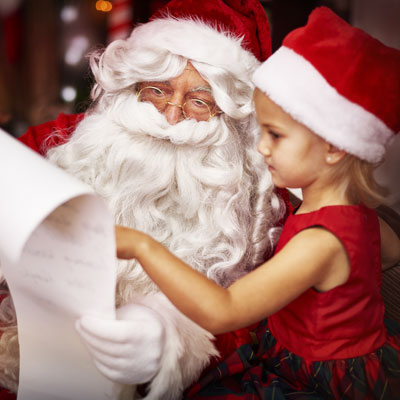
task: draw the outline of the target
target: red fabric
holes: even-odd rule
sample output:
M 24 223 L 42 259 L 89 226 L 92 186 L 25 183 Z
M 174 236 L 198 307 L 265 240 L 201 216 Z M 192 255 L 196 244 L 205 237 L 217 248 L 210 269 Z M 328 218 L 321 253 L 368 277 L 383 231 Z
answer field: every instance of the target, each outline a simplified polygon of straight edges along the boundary
M 242 44 L 244 48 L 251 52 L 258 60 L 263 61 L 271 55 L 271 39 L 269 22 L 264 9 L 259 0 L 171 0 L 167 5 L 156 12 L 150 19 L 160 18 L 168 15 L 178 18 L 190 17 L 200 19 L 216 27 L 221 31 L 225 31 L 227 29 L 237 37 L 244 37 Z
M 215 336 L 215 346 L 219 353 L 219 357 L 216 357 L 210 360 L 210 363 L 207 367 L 203 372 L 204 375 L 209 371 L 217 366 L 220 362 L 226 358 L 237 349 L 244 344 L 252 342 L 251 332 L 255 330 L 258 324 L 255 324 L 248 327 L 240 329 L 234 331 L 221 334 Z
M 76 126 L 83 118 L 85 114 L 76 114 L 68 115 L 60 113 L 56 120 L 45 123 L 34 127 L 30 127 L 23 135 L 18 138 L 21 142 L 25 144 L 33 150 L 43 155 L 45 154 L 47 149 L 63 143 L 68 140 L 68 139 L 74 130 Z M 53 134 L 57 133 L 57 135 Z
M 15 400 L 16 398 L 16 394 L 12 393 L 5 389 L 0 388 L 0 399 L 3 400 Z
M 326 7 L 318 7 L 311 13 L 307 25 L 290 32 L 283 41 L 283 45 L 292 49 L 309 61 L 338 92 L 348 99 L 364 108 L 379 118 L 396 133 L 400 130 L 400 82 L 400 51 L 384 45 L 380 42 L 361 30 L 350 25 Z
M 282 345 L 299 356 L 311 361 L 333 360 L 357 357 L 374 351 L 386 342 L 386 332 L 383 325 L 384 305 L 380 292 L 381 282 L 380 240 L 379 223 L 375 211 L 361 206 L 331 206 L 309 213 L 289 216 L 282 232 L 276 251 L 277 253 L 298 232 L 312 226 L 322 226 L 339 238 L 345 247 L 350 261 L 350 275 L 346 283 L 326 292 L 318 292 L 311 288 L 286 307 L 269 317 L 268 322 L 271 332 Z
M 400 365 L 398 359 L 400 344 L 400 325 L 386 319 L 388 335 L 388 342 L 376 351 L 360 357 L 341 360 L 331 360 L 316 362 L 311 362 L 300 357 L 285 348 L 271 335 L 266 318 L 260 325 L 256 333 L 259 340 L 259 345 L 247 344 L 238 349 L 186 391 L 184 398 L 188 399 L 229 400 L 240 399 L 244 400 L 267 399 L 281 400 L 285 399 L 302 400 L 319 399 L 356 400 L 397 399 L 400 392 Z

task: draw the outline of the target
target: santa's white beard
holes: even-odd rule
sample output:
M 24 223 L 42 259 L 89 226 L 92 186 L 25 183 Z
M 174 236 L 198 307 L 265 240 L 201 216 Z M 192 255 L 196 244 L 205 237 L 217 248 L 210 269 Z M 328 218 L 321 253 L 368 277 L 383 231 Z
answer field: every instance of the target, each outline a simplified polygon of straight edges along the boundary
M 78 126 L 70 140 L 65 144 L 48 151 L 47 156 L 49 160 L 88 184 L 107 201 L 117 224 L 128 226 L 148 233 L 193 267 L 226 286 L 244 273 L 252 256 L 249 246 L 253 219 L 250 201 L 255 179 L 250 170 L 254 167 L 249 159 L 249 146 L 256 146 L 251 141 L 240 136 L 237 130 L 228 127 L 223 118 L 213 118 L 207 122 L 188 120 L 172 125 L 150 104 L 137 102 L 136 97 L 130 93 L 118 95 L 107 109 L 100 112 L 92 111 Z M 117 300 L 118 305 L 125 303 L 136 294 L 154 291 L 155 287 L 135 261 L 119 261 Z

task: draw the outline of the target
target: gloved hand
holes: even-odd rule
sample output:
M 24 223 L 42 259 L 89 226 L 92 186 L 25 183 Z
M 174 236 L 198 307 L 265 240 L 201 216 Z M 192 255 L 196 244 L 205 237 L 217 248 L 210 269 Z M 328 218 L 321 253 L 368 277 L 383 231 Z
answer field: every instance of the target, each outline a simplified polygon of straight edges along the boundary
M 157 313 L 147 307 L 136 304 L 128 304 L 117 310 L 117 320 L 107 320 L 89 316 L 84 316 L 76 322 L 76 328 L 86 345 L 93 359 L 94 363 L 101 373 L 113 381 L 125 384 L 139 384 L 149 382 L 159 370 L 165 341 L 165 331 L 161 320 Z

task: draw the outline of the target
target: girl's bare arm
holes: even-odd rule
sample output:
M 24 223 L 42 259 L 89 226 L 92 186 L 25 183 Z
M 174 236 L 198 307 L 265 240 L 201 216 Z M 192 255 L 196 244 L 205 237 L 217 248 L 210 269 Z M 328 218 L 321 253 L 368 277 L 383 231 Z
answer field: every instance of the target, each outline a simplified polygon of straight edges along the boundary
M 291 239 L 281 251 L 271 259 L 233 284 L 227 289 L 222 288 L 180 260 L 159 243 L 144 233 L 121 227 L 116 227 L 117 251 L 118 258 L 136 258 L 151 278 L 175 305 L 186 315 L 204 328 L 213 333 L 221 333 L 249 325 L 275 312 L 293 300 L 310 287 L 323 287 L 332 283 L 328 278 L 337 276 L 337 268 L 333 269 L 331 265 L 342 265 L 346 256 L 339 240 L 331 233 L 319 228 L 306 229 Z M 346 271 L 343 272 L 341 280 L 347 279 Z

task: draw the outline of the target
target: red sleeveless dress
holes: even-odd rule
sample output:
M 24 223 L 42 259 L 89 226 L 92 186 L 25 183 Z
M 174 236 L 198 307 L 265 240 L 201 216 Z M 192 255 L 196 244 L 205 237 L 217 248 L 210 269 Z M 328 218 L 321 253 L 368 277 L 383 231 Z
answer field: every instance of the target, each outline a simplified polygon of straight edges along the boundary
M 380 294 L 381 278 L 380 244 L 379 223 L 375 211 L 362 205 L 352 206 L 329 206 L 310 213 L 288 216 L 275 252 L 279 252 L 292 237 L 302 230 L 315 226 L 323 227 L 337 236 L 343 244 L 349 257 L 351 272 L 346 283 L 326 292 L 319 292 L 311 287 L 290 304 L 268 318 L 256 333 L 258 341 L 244 345 L 189 390 L 186 398 L 232 399 L 400 399 L 400 325 L 392 321 L 384 321 L 384 303 Z

